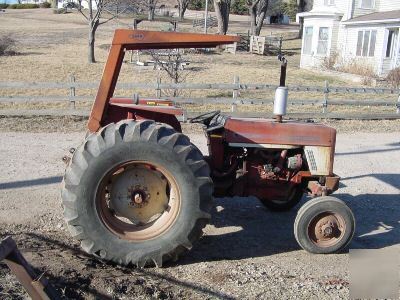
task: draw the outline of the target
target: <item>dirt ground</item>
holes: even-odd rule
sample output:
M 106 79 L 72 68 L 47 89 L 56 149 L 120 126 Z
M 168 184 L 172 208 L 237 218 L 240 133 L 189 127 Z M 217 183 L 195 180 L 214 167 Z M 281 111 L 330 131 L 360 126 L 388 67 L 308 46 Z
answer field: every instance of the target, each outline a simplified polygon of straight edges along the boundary
M 118 28 L 131 28 L 132 18 L 124 18 L 111 21 L 99 27 L 96 36 L 96 45 L 95 52 L 98 63 L 92 64 L 87 64 L 87 37 L 88 27 L 84 18 L 77 12 L 59 15 L 55 14 L 49 9 L 38 9 L 34 10 L 7 10 L 0 15 L 0 34 L 10 34 L 17 42 L 17 50 L 20 55 L 0 57 L 0 75 L 1 81 L 53 82 L 67 82 L 71 74 L 75 75 L 77 81 L 86 82 L 99 82 L 108 52 L 108 46 L 111 42 L 114 30 Z M 277 84 L 279 80 L 280 65 L 275 55 L 269 56 L 254 55 L 239 51 L 236 55 L 226 53 L 204 54 L 188 53 L 183 57 L 190 62 L 187 71 L 185 82 L 189 83 L 193 82 L 200 83 L 210 82 L 219 83 L 232 83 L 234 76 L 240 76 L 240 83 L 263 83 Z M 299 68 L 301 40 L 292 38 L 299 26 L 295 25 L 265 25 L 262 34 L 267 36 L 271 34 L 287 36 L 283 43 L 283 49 L 289 62 L 287 80 L 287 85 L 324 85 L 325 80 L 329 81 L 331 85 L 349 86 L 355 83 L 350 79 L 358 76 L 341 77 L 330 74 L 306 70 Z M 144 82 L 155 83 L 157 75 L 156 70 L 136 66 L 128 62 L 130 57 L 129 52 L 121 71 L 119 82 Z M 0 95 L 17 95 L 62 94 L 60 90 L 4 90 L 0 91 Z M 248 22 L 245 16 L 232 16 L 229 34 L 248 31 Z M 156 22 L 142 22 L 138 28 L 150 30 L 166 30 L 166 23 Z M 180 31 L 202 32 L 202 29 L 192 27 L 192 22 L 188 21 L 178 26 Z M 91 95 L 94 91 L 78 90 L 78 95 Z M 307 99 L 303 96 L 314 97 L 309 93 L 305 94 L 296 93 L 299 99 Z M 205 95 L 205 91 L 193 91 L 190 96 Z M 137 91 L 144 96 L 149 92 L 153 97 L 154 91 Z M 210 97 L 215 95 L 219 91 L 208 91 Z M 125 92 L 132 96 L 131 91 L 117 91 L 117 95 Z M 243 97 L 254 96 L 245 94 Z M 210 32 L 216 32 L 214 27 Z
M 99 261 L 81 251 L 77 242 L 71 239 L 63 221 L 60 197 L 60 183 L 64 168 L 61 157 L 68 153 L 69 147 L 76 147 L 84 137 L 83 120 L 69 120 L 56 127 L 54 121 L 26 119 L 21 122 L 11 118 L 3 118 L 0 122 L 0 238 L 10 235 L 16 240 L 21 251 L 39 273 L 43 273 L 66 299 L 283 299 L 341 299 L 349 297 L 348 254 L 322 255 L 311 255 L 300 249 L 293 236 L 293 223 L 298 207 L 287 213 L 273 213 L 267 210 L 254 198 L 216 199 L 211 224 L 206 227 L 204 236 L 190 252 L 176 263 L 169 263 L 163 269 L 147 268 L 141 270 L 131 267 L 123 267 Z M 335 172 L 342 177 L 340 188 L 335 195 L 351 206 L 357 221 L 356 235 L 349 248 L 373 248 L 400 247 L 400 207 L 398 203 L 400 195 L 400 165 L 397 158 L 400 154 L 400 126 L 395 120 L 384 125 L 338 122 L 333 125 L 339 129 L 336 153 Z M 0 264 L 0 299 L 22 299 L 26 296 L 4 265 Z M 207 152 L 205 139 L 198 127 L 184 126 L 184 130 L 203 152 Z
M 293 222 L 298 208 L 286 213 L 270 213 L 254 198 L 216 199 L 211 224 L 206 227 L 204 236 L 190 253 L 175 263 L 169 263 L 163 269 L 148 268 L 141 270 L 131 267 L 123 267 L 99 261 L 81 251 L 77 242 L 71 239 L 63 221 L 60 195 L 60 184 L 64 169 L 61 158 L 80 143 L 85 133 L 86 117 L 64 117 L 56 119 L 49 117 L 0 117 L 0 238 L 10 235 L 17 241 L 19 248 L 38 273 L 47 277 L 65 299 L 221 299 L 332 299 L 349 298 L 348 253 L 322 256 L 311 255 L 300 249 L 293 236 Z M 397 158 L 400 153 L 400 120 L 388 121 L 323 121 L 338 129 L 337 153 L 335 170 L 343 179 L 337 195 L 354 210 L 357 221 L 357 231 L 350 248 L 375 248 L 400 247 L 400 209 L 398 203 L 400 195 L 400 165 Z M 54 15 L 50 10 L 38 9 L 34 10 L 8 10 L 0 15 L 0 33 L 11 34 L 18 42 L 18 56 L 0 57 L 0 81 L 67 81 L 72 73 L 80 82 L 97 82 L 100 78 L 114 28 L 129 27 L 131 19 L 124 19 L 101 26 L 97 35 L 96 55 L 98 64 L 86 64 L 87 25 L 79 14 Z M 276 84 L 279 72 L 279 64 L 275 57 L 221 53 L 209 54 L 188 54 L 190 65 L 187 82 L 232 82 L 235 75 L 239 75 L 242 83 L 259 82 Z M 349 80 L 299 69 L 300 40 L 286 40 L 283 46 L 289 58 L 288 84 L 323 85 L 326 79 L 333 85 L 353 85 Z M 26 294 L 4 265 L 0 263 L 0 299 L 24 299 Z M 124 82 L 154 82 L 157 75 L 155 70 L 143 69 L 125 62 L 120 80 Z M 13 90 L 1 89 L 0 96 L 19 95 L 55 95 L 69 92 L 57 90 Z M 184 125 L 184 131 L 203 152 L 207 152 L 205 139 L 199 127 Z M 0 109 L 46 108 L 51 104 L 45 103 L 34 105 L 22 104 L 0 104 Z M 238 17 L 233 19 L 230 33 L 243 32 L 247 25 L 246 20 Z M 277 27 L 267 26 L 262 34 L 280 31 L 284 34 L 294 32 L 295 26 Z M 163 29 L 165 24 L 144 22 L 143 29 Z M 316 98 L 322 95 L 296 93 L 299 99 Z M 230 95 L 213 91 L 209 97 L 225 97 Z M 93 95 L 93 91 L 79 90 L 77 95 Z M 182 31 L 193 30 L 188 22 L 182 25 Z M 186 96 L 205 96 L 200 90 Z M 91 101 L 80 104 L 83 109 L 90 107 Z M 242 93 L 243 98 L 255 95 Z M 332 99 L 347 95 L 332 95 Z M 266 94 L 257 97 L 271 97 Z

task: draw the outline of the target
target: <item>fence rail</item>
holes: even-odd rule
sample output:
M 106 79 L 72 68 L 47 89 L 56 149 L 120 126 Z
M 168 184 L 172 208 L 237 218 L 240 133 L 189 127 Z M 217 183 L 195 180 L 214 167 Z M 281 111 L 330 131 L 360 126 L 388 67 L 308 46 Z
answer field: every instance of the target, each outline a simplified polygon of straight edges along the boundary
M 393 107 L 393 114 L 400 119 L 400 89 L 382 88 L 348 87 L 331 86 L 326 81 L 324 86 L 288 86 L 289 90 L 293 92 L 313 92 L 322 94 L 320 99 L 290 99 L 288 104 L 295 105 L 314 105 L 322 107 L 322 112 L 329 118 L 328 109 L 328 105 L 365 106 L 384 106 Z M 250 105 L 255 104 L 260 105 L 273 103 L 273 99 L 252 99 L 240 97 L 240 91 L 257 91 L 274 90 L 278 87 L 277 85 L 258 83 L 241 83 L 239 77 L 235 75 L 233 83 L 182 83 L 178 84 L 168 83 L 162 83 L 160 79 L 153 83 L 121 83 L 117 84 L 117 89 L 124 90 L 143 89 L 155 91 L 156 98 L 161 98 L 161 91 L 165 89 L 172 90 L 213 90 L 230 91 L 233 97 L 215 97 L 211 98 L 205 97 L 200 98 L 186 97 L 167 97 L 177 103 L 186 104 L 225 104 L 232 105 L 232 112 L 236 111 L 238 105 Z M 77 89 L 96 90 L 98 86 L 98 83 L 76 81 L 75 77 L 71 76 L 69 82 L 0 82 L 0 89 L 5 90 L 10 90 L 14 89 L 23 90 L 37 90 L 58 89 L 68 91 L 63 95 L 48 96 L 46 95 L 38 95 L 30 96 L 24 95 L 0 96 L 0 102 L 42 102 L 69 101 L 75 108 L 75 102 L 93 100 L 93 96 L 83 96 L 77 95 Z M 330 99 L 331 94 L 361 94 L 359 93 L 374 95 L 395 95 L 394 100 L 380 99 L 364 99 L 360 100 L 350 99 Z
M 164 89 L 182 89 L 201 90 L 205 89 L 228 90 L 275 90 L 279 85 L 252 83 L 187 83 L 181 83 L 177 84 L 171 83 L 156 83 L 121 83 L 117 84 L 117 88 L 124 89 L 142 88 L 143 89 L 155 89 L 159 88 Z M 0 88 L 5 89 L 68 89 L 72 88 L 93 89 L 98 88 L 98 83 L 78 82 L 0 82 Z M 346 93 L 362 93 L 385 94 L 389 94 L 400 95 L 400 89 L 382 88 L 349 87 L 339 87 L 331 86 L 327 87 L 321 86 L 299 86 L 293 85 L 288 87 L 290 91 L 308 91 L 313 92 Z

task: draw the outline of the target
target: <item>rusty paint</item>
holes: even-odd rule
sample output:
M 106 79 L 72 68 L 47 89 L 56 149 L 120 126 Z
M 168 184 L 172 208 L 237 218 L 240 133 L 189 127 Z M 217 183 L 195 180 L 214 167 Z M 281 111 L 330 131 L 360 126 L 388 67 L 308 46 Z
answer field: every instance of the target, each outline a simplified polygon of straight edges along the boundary
M 329 176 L 325 177 L 325 186 L 327 187 L 328 191 L 329 194 L 335 191 L 339 188 L 339 185 L 340 177 L 334 174 L 332 175 L 334 176 Z
M 113 95 L 122 64 L 124 56 L 126 50 L 157 49 L 190 48 L 202 48 L 215 47 L 219 45 L 237 42 L 241 39 L 236 36 L 212 35 L 188 33 L 165 32 L 119 29 L 115 31 L 112 44 L 99 87 L 91 112 L 88 123 L 88 128 L 90 132 L 96 132 L 100 127 L 105 125 L 104 120 L 109 113 L 108 110 L 110 99 Z
M 278 123 L 273 120 L 250 118 L 230 118 L 226 120 L 225 127 L 225 137 L 227 142 L 232 143 L 280 144 L 304 146 L 329 146 L 334 147 L 336 130 L 327 126 L 317 124 L 307 123 L 290 122 Z

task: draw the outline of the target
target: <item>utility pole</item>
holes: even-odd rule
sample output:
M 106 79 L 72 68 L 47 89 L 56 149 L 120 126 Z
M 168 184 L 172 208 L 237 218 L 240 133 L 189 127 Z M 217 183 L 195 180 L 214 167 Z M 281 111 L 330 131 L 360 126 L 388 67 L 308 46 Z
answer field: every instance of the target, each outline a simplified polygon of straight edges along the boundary
M 205 13 L 204 28 L 204 33 L 207 34 L 207 28 L 208 12 L 208 0 L 205 0 Z

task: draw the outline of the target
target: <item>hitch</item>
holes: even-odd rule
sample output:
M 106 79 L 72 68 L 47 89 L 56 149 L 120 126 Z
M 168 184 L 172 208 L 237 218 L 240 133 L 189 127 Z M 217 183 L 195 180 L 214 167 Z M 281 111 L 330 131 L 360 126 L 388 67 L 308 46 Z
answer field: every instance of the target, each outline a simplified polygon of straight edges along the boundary
M 19 251 L 15 242 L 11 237 L 7 237 L 0 243 L 0 261 L 4 261 L 7 266 L 20 282 L 33 300 L 61 299 L 54 287 L 50 285 L 47 279 L 41 275 L 39 276 L 35 273 L 33 269 L 25 259 Z

